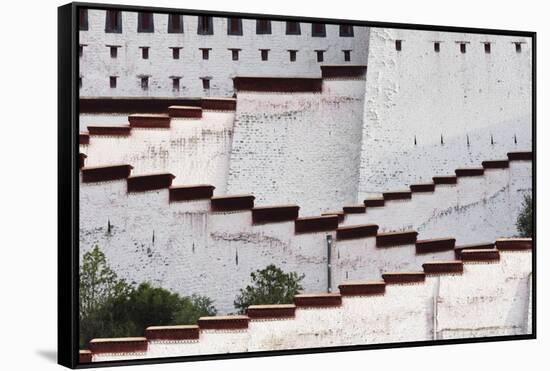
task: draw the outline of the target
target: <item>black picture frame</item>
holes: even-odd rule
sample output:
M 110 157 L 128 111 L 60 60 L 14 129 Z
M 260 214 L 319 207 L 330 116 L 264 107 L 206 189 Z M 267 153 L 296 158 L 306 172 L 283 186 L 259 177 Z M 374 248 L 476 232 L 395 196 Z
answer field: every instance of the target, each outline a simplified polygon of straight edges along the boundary
M 75 2 L 58 7 L 58 363 L 69 368 L 82 368 L 195 361 L 272 356 L 395 348 L 537 339 L 537 278 L 536 218 L 537 192 L 536 183 L 537 177 L 536 134 L 537 110 L 537 32 L 496 29 L 456 27 L 448 26 L 319 18 L 184 9 Z M 491 35 L 521 36 L 532 39 L 532 141 L 533 163 L 532 184 L 533 210 L 532 293 L 532 334 L 444 340 L 418 341 L 397 343 L 329 347 L 325 348 L 295 349 L 271 351 L 144 359 L 80 364 L 79 359 L 78 282 L 79 260 L 79 161 L 78 139 L 79 101 L 79 12 L 81 8 L 89 9 L 112 10 L 172 14 L 203 15 L 213 17 L 249 19 L 266 19 L 280 21 L 291 21 L 328 24 L 339 24 L 344 23 L 354 26 L 379 27 L 401 29 L 467 33 L 481 33 Z

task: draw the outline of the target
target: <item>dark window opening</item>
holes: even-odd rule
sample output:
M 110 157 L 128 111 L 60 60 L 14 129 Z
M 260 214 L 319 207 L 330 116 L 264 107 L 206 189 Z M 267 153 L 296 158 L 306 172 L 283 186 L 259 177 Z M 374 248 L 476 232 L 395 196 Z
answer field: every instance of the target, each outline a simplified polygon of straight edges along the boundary
M 460 52 L 464 54 L 465 52 L 466 54 L 466 43 L 460 43 Z
M 351 50 L 343 50 L 344 56 L 344 61 L 348 62 L 351 61 Z
M 340 25 L 339 28 L 339 35 L 342 37 L 353 37 L 354 35 L 353 26 L 351 25 Z
M 82 77 L 79 77 L 78 82 L 79 80 L 79 88 L 82 88 Z
M 180 51 L 181 47 L 173 47 L 172 50 L 172 58 L 175 59 L 180 59 Z
M 323 62 L 324 60 L 324 51 L 322 50 L 316 50 L 317 62 Z
M 402 49 L 402 40 L 395 40 L 395 47 L 396 51 L 401 51 Z
M 138 13 L 138 27 L 137 32 L 147 33 L 151 33 L 154 32 L 154 24 L 153 13 L 145 12 L 142 12 Z
M 174 14 L 169 14 L 168 21 L 168 33 L 183 33 L 183 17 L 182 15 Z
M 122 24 L 121 13 L 120 11 L 112 10 L 107 10 L 106 13 L 106 21 L 105 32 L 110 33 L 122 33 Z
M 201 79 L 202 81 L 203 89 L 207 90 L 210 89 L 210 79 L 208 78 L 203 78 Z
M 237 49 L 229 49 L 231 50 L 232 58 L 233 61 L 238 61 L 239 59 L 239 51 L 241 50 Z
M 484 45 L 484 49 L 485 53 L 489 54 L 490 52 L 491 54 L 491 44 L 489 42 L 485 42 Z
M 82 57 L 83 56 L 83 52 L 84 46 L 85 45 L 81 44 L 79 46 L 79 57 Z
M 208 16 L 199 16 L 198 19 L 198 31 L 197 31 L 199 35 L 212 35 L 213 33 L 213 22 L 212 17 Z
M 208 48 L 202 48 L 200 49 L 202 53 L 202 59 L 204 60 L 208 60 L 209 58 L 209 53 L 210 49 Z
M 79 30 L 88 30 L 88 10 L 86 9 L 79 9 Z
M 515 45 L 515 49 L 517 53 L 521 53 L 522 49 L 521 43 L 520 42 L 516 42 L 514 43 Z
M 290 22 L 286 22 L 286 34 L 289 35 L 299 35 L 301 34 L 300 23 L 298 22 L 292 22 L 288 21 Z
M 434 42 L 434 51 L 436 52 L 440 52 L 440 42 Z
M 268 54 L 269 50 L 267 49 L 260 49 L 261 53 L 261 60 L 263 61 L 267 61 L 268 59 Z
M 238 18 L 228 18 L 227 21 L 227 34 L 230 35 L 243 35 L 242 26 L 242 19 Z
M 291 62 L 295 62 L 296 60 L 297 54 L 297 50 L 289 50 L 289 57 Z
M 143 77 L 141 77 L 141 86 L 142 90 L 148 90 L 149 86 L 149 77 L 145 76 Z
M 271 22 L 270 20 L 266 20 L 262 19 L 256 21 L 256 34 L 271 34 Z
M 117 58 L 118 54 L 118 47 L 116 46 L 109 46 L 110 52 L 110 57 L 113 58 Z
M 173 77 L 172 80 L 172 87 L 173 91 L 179 91 L 180 89 L 180 78 L 178 77 Z
M 142 59 L 149 59 L 149 47 L 140 47 L 142 51 Z
M 326 25 L 324 24 L 319 23 L 315 23 L 313 24 L 312 25 L 312 37 L 326 37 Z
M 109 79 L 110 88 L 116 88 L 117 86 L 117 77 L 115 76 L 110 76 Z

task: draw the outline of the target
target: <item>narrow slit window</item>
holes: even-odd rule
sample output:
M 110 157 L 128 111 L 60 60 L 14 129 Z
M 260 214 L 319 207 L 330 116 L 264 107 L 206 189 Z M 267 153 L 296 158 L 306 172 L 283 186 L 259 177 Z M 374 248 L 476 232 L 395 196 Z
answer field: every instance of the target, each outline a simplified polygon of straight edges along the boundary
M 201 35 L 212 35 L 213 33 L 213 22 L 212 17 L 208 16 L 199 16 L 198 19 L 198 34 Z
M 271 21 L 269 20 L 261 19 L 256 21 L 256 33 L 259 34 L 271 34 Z
M 297 50 L 289 50 L 289 57 L 291 62 L 295 62 L 296 60 L 297 54 Z
M 354 36 L 354 32 L 353 27 L 352 25 L 345 24 L 339 26 L 339 35 L 342 37 L 352 37 Z
M 239 59 L 239 53 L 240 49 L 229 49 L 231 50 L 232 60 L 234 61 L 238 61 Z
M 202 82 L 203 89 L 206 90 L 210 89 L 210 79 L 208 78 L 201 78 Z
M 149 47 L 140 47 L 142 52 L 142 59 L 149 59 Z
M 172 90 L 178 92 L 176 91 L 180 91 L 180 77 L 172 77 Z
M 396 51 L 401 51 L 402 49 L 402 40 L 395 40 L 395 47 Z
M 168 23 L 168 33 L 183 33 L 183 15 L 177 14 L 169 14 Z
M 138 27 L 137 32 L 142 33 L 153 33 L 154 31 L 154 18 L 153 13 L 147 12 L 142 12 L 138 13 Z
M 79 57 L 82 57 L 83 55 L 84 46 L 85 46 L 84 44 L 80 44 L 79 47 Z
M 181 47 L 173 47 L 172 50 L 172 58 L 175 59 L 180 59 L 180 51 Z
M 88 10 L 86 9 L 79 9 L 79 30 L 88 30 Z
M 317 63 L 318 62 L 323 62 L 324 60 L 324 50 L 316 50 Z
M 440 42 L 434 42 L 434 52 L 439 53 L 440 51 Z
M 242 29 L 242 19 L 238 18 L 228 18 L 227 21 L 228 24 L 227 29 L 227 34 L 230 35 L 239 35 L 239 36 L 243 34 Z
M 288 21 L 290 22 L 286 22 L 286 34 L 289 35 L 299 35 L 301 34 L 300 23 L 298 22 Z
M 522 49 L 522 45 L 521 44 L 523 43 L 519 42 L 515 42 L 514 45 L 515 43 L 515 49 L 517 53 L 521 53 Z
M 116 46 L 109 46 L 110 53 L 110 57 L 114 59 L 116 59 L 118 56 L 118 47 Z
M 82 79 L 83 81 L 82 77 L 79 77 L 78 81 L 79 83 L 79 89 L 82 88 Z
M 121 13 L 120 11 L 112 10 L 107 10 L 106 13 L 106 21 L 105 32 L 108 33 L 121 33 L 122 31 L 122 18 Z
M 208 48 L 201 48 L 202 58 L 204 60 L 208 60 L 209 58 L 209 53 L 210 49 Z
M 109 79 L 109 84 L 111 89 L 113 89 L 117 87 L 117 76 L 110 76 Z
M 326 25 L 321 23 L 313 23 L 312 26 L 312 37 L 326 37 Z
M 460 43 L 460 51 L 462 54 L 466 53 L 466 43 Z
M 142 76 L 140 80 L 141 88 L 143 90 L 148 90 L 149 86 L 149 77 L 147 76 Z
M 351 50 L 343 50 L 344 56 L 344 61 L 347 62 L 351 61 Z
M 491 43 L 489 42 L 485 42 L 484 45 L 484 50 L 486 54 L 490 54 L 491 52 Z
M 261 60 L 263 61 L 267 61 L 268 59 L 268 54 L 269 50 L 267 49 L 260 49 L 261 55 Z

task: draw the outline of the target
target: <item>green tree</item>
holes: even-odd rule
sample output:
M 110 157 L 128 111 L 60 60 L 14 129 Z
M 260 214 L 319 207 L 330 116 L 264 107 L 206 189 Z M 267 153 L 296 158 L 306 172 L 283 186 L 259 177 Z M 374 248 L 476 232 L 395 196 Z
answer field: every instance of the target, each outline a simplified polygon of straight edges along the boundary
M 286 273 L 276 266 L 272 264 L 262 270 L 258 270 L 251 273 L 252 284 L 240 290 L 240 294 L 236 298 L 234 302 L 235 308 L 241 313 L 245 313 L 247 307 L 251 305 L 270 304 L 283 304 L 292 303 L 294 296 L 303 289 L 301 285 L 304 275 L 299 275 L 295 272 Z
M 519 232 L 521 237 L 532 237 L 533 231 L 533 219 L 532 198 L 530 195 L 525 195 L 522 205 L 522 210 L 519 215 L 517 219 L 516 226 Z

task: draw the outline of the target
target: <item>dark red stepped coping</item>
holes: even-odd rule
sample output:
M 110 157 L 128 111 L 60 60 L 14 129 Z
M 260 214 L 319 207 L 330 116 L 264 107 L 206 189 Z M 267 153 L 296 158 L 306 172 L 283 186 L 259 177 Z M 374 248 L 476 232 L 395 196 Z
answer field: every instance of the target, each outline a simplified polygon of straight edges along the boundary
M 401 284 L 410 283 L 425 282 L 425 272 L 393 272 L 391 273 L 382 273 L 382 277 L 387 284 Z
M 88 363 L 92 362 L 92 352 L 89 350 L 85 349 L 83 350 L 79 350 L 79 363 Z
M 423 184 L 414 184 L 409 187 L 412 193 L 431 192 L 435 191 L 435 184 L 433 183 L 427 183 Z
M 345 282 L 339 285 L 339 291 L 342 296 L 356 296 L 379 295 L 385 293 L 385 281 L 365 281 L 363 282 L 359 281 L 356 282 Z
M 239 91 L 270 92 L 318 92 L 322 91 L 322 79 L 318 78 L 291 78 L 269 77 L 233 77 L 234 90 Z
M 170 128 L 170 117 L 165 114 L 133 114 L 128 116 L 129 123 L 132 128 Z
M 122 126 L 88 126 L 88 130 L 91 135 L 97 135 L 120 136 L 126 136 L 130 135 L 131 131 L 131 127 L 128 125 L 124 125 L 126 126 L 120 125 Z
M 341 294 L 337 293 L 326 293 L 324 294 L 299 294 L 294 297 L 294 304 L 298 307 L 332 307 L 341 305 Z
M 199 327 L 196 325 L 177 325 L 173 326 L 151 326 L 145 329 L 145 337 L 149 340 L 192 340 L 199 339 Z
M 463 273 L 463 263 L 459 260 L 454 261 L 437 261 L 425 263 L 422 266 L 426 274 L 435 274 L 456 273 Z
M 482 165 L 484 169 L 499 169 L 508 168 L 509 166 L 509 161 L 507 160 L 492 160 L 490 161 L 484 161 L 483 160 Z
M 85 160 L 87 157 L 88 156 L 82 153 L 79 153 L 79 168 L 81 169 L 83 168 L 85 164 Z
M 321 72 L 322 78 L 351 78 L 364 77 L 367 70 L 367 66 L 363 65 L 336 65 L 332 66 L 328 65 L 322 65 L 321 68 Z
M 462 261 L 494 261 L 500 259 L 500 255 L 499 250 L 495 249 L 475 249 L 471 250 L 465 249 L 460 252 L 460 257 Z
M 439 184 L 456 184 L 457 182 L 457 176 L 453 175 L 454 176 L 436 176 L 432 178 L 434 183 L 434 184 L 438 185 Z
M 287 221 L 294 220 L 298 218 L 299 206 L 295 205 L 282 205 L 280 206 L 274 206 L 254 207 L 252 210 L 252 218 L 253 224 Z
M 249 210 L 254 207 L 254 201 L 255 197 L 252 195 L 232 195 L 228 196 L 220 196 L 212 197 L 211 201 L 211 205 L 212 211 L 230 211 Z
M 397 191 L 385 192 L 383 193 L 383 197 L 385 201 L 392 200 L 396 200 L 411 199 L 412 197 L 412 193 L 409 189 L 405 191 Z
M 279 318 L 291 318 L 295 316 L 296 305 L 292 304 L 276 304 L 274 305 L 252 305 L 247 308 L 247 314 L 249 318 L 254 319 Z
M 103 114 L 110 113 L 119 113 L 124 114 L 131 113 L 165 113 L 167 108 L 172 105 L 201 106 L 201 100 L 197 98 L 168 98 L 146 97 L 106 97 L 82 98 L 79 99 L 79 113 L 99 113 Z
M 299 218 L 295 220 L 295 233 L 303 233 L 316 232 L 329 231 L 334 230 L 338 228 L 338 216 L 334 215 L 326 215 L 328 216 L 309 217 Z
M 91 167 L 86 167 L 81 169 L 82 173 L 82 181 L 85 183 L 107 181 L 117 180 L 121 179 L 125 179 L 129 177 L 133 166 L 126 164 L 121 164 L 119 165 L 114 165 Z
M 455 170 L 455 173 L 457 177 L 465 177 L 480 176 L 484 175 L 484 168 L 460 168 Z
M 154 174 L 146 175 L 132 176 L 127 179 L 127 184 L 128 192 L 140 192 L 145 191 L 156 190 L 170 187 L 175 176 L 169 173 L 163 173 L 161 174 Z
M 188 106 L 169 106 L 168 109 L 168 113 L 170 117 L 185 118 L 201 118 L 202 116 L 202 108 L 200 107 Z
M 519 238 L 515 239 L 498 239 L 495 243 L 497 249 L 505 251 L 508 250 L 528 250 L 532 249 L 532 239 L 528 238 Z
M 423 254 L 444 251 L 450 250 L 454 250 L 456 240 L 453 238 L 439 238 L 435 239 L 417 240 L 416 243 L 416 254 Z
M 522 151 L 520 152 L 509 152 L 507 155 L 509 161 L 524 160 L 532 160 L 533 158 L 533 153 L 530 151 Z
M 358 205 L 344 206 L 343 209 L 344 214 L 354 214 L 365 213 L 366 209 L 366 207 L 363 203 L 363 205 Z
M 201 106 L 203 110 L 211 110 L 232 111 L 236 111 L 236 99 L 232 98 L 201 98 Z
M 92 339 L 89 343 L 89 348 L 91 352 L 95 354 L 106 353 L 125 353 L 146 352 L 148 347 L 148 343 L 146 337 L 130 337 L 126 338 L 120 338 L 98 339 Z
M 376 237 L 379 226 L 374 224 L 363 224 L 361 225 L 352 225 L 339 227 L 336 231 L 336 238 L 339 240 L 352 239 L 368 237 Z
M 338 211 L 336 212 L 330 212 L 322 213 L 321 216 L 338 216 L 338 219 L 339 223 L 343 222 L 345 218 L 345 215 L 343 211 Z
M 204 199 L 209 199 L 213 196 L 213 192 L 215 188 L 213 185 L 208 185 L 205 184 L 201 185 L 175 186 L 171 186 L 169 189 L 169 201 L 171 202 L 184 201 Z
M 84 132 L 80 132 L 79 135 L 79 144 L 83 145 L 85 144 L 89 144 L 89 133 Z
M 224 316 L 202 317 L 198 321 L 198 325 L 201 330 L 216 329 L 214 330 L 237 329 L 244 329 L 248 328 L 249 318 L 248 316 L 240 315 L 236 315 L 232 316 Z
M 399 232 L 379 233 L 376 237 L 376 245 L 379 247 L 388 247 L 401 245 L 412 244 L 416 243 L 418 233 L 415 231 L 407 231 L 403 232 Z
M 370 198 L 364 200 L 364 203 L 366 207 L 382 207 L 385 205 L 385 201 L 384 198 Z
M 488 242 L 484 243 L 480 243 L 455 246 L 455 257 L 460 260 L 460 252 L 467 249 L 468 250 L 479 249 L 484 250 L 491 249 L 495 249 L 495 243 L 493 242 Z

